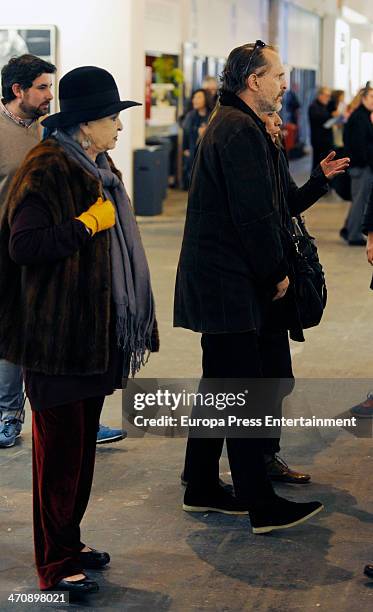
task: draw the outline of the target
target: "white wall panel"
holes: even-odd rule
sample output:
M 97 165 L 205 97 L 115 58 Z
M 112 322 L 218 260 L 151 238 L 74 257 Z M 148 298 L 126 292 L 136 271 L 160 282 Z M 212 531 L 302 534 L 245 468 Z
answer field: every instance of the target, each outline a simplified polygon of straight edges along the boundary
M 320 61 L 320 18 L 316 15 L 293 6 L 289 4 L 287 12 L 287 63 L 292 66 L 299 68 L 318 69 Z
M 150 52 L 159 52 L 173 54 L 179 54 L 182 42 L 182 8 L 180 0 L 145 0 L 145 8 L 144 37 L 145 51 Z
M 180 53 L 183 42 L 190 41 L 194 43 L 195 53 L 204 56 L 225 57 L 233 47 L 262 38 L 266 39 L 267 29 L 268 0 L 145 0 L 145 50 L 150 51 L 175 54 Z

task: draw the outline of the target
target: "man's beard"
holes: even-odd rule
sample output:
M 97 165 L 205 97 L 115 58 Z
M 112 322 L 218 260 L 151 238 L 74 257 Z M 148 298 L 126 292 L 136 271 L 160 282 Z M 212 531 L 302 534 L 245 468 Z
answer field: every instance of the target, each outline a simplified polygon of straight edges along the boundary
M 30 105 L 25 102 L 20 103 L 20 108 L 25 115 L 31 120 L 32 119 L 37 119 L 47 114 L 48 110 L 41 110 L 41 107 L 37 107 L 33 106 Z
M 269 113 L 278 112 L 281 110 L 282 106 L 282 95 L 281 95 L 276 98 L 276 99 L 271 101 L 267 100 L 260 100 L 258 105 L 261 113 Z

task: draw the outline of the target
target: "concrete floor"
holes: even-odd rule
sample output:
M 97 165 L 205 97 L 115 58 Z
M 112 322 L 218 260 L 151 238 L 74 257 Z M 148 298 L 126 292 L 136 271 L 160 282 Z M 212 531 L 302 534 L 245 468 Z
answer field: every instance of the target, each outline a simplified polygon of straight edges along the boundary
M 162 611 L 183 611 L 195 610 L 284 612 L 290 610 L 373 611 L 373 584 L 362 576 L 363 565 L 373 558 L 372 447 L 371 430 L 361 438 L 343 429 L 283 431 L 283 455 L 290 464 L 312 473 L 312 484 L 301 487 L 281 485 L 277 488 L 287 498 L 303 500 L 320 499 L 325 503 L 326 511 L 305 525 L 269 536 L 252 536 L 248 518 L 217 515 L 190 515 L 181 511 L 182 492 L 179 481 L 185 443 L 184 439 L 134 438 L 98 448 L 94 489 L 82 528 L 85 541 L 96 548 L 111 551 L 111 567 L 99 573 L 91 572 L 100 583 L 100 592 L 83 603 L 71 605 L 68 609 Z M 292 344 L 295 374 L 305 386 L 302 398 L 302 413 L 327 416 L 343 413 L 369 390 L 373 368 L 371 342 L 372 298 L 369 288 L 371 269 L 366 263 L 364 249 L 347 247 L 337 236 L 348 207 L 334 196 L 327 196 L 307 216 L 308 228 L 317 236 L 321 259 L 326 271 L 329 293 L 328 306 L 321 326 L 307 332 L 306 344 Z M 200 370 L 199 337 L 191 332 L 172 328 L 172 299 L 176 265 L 181 241 L 186 194 L 172 193 L 163 216 L 139 221 L 151 269 L 161 336 L 161 353 L 153 356 L 140 376 L 161 378 L 198 377 Z M 0 572 L 0 610 L 43 609 L 38 606 L 7 604 L 9 592 L 37 590 L 33 559 L 31 508 L 31 439 L 29 412 L 23 435 L 14 448 L 0 451 L 0 525 L 1 541 Z M 121 421 L 121 394 L 117 393 L 106 401 L 102 422 L 118 426 Z M 305 176 L 306 161 L 293 163 L 293 173 L 299 184 Z M 223 458 L 221 471 L 229 478 L 227 462 Z

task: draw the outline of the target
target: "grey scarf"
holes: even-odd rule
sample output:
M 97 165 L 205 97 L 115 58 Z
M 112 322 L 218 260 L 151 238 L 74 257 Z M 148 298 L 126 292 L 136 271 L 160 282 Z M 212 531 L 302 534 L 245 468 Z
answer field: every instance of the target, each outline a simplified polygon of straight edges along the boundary
M 116 225 L 110 229 L 110 246 L 112 289 L 112 296 L 116 311 L 116 332 L 118 345 L 123 349 L 125 355 L 124 368 L 129 361 L 132 377 L 145 364 L 151 347 L 151 335 L 154 323 L 155 315 L 154 303 L 151 286 L 149 269 L 137 225 L 127 193 L 121 180 L 112 172 L 107 158 L 104 153 L 98 155 L 95 163 L 87 156 L 81 146 L 72 137 L 62 130 L 56 130 L 53 135 L 68 155 L 76 161 L 86 170 L 98 179 L 102 183 L 104 196 L 112 202 L 116 209 Z M 87 209 L 93 202 L 87 203 Z

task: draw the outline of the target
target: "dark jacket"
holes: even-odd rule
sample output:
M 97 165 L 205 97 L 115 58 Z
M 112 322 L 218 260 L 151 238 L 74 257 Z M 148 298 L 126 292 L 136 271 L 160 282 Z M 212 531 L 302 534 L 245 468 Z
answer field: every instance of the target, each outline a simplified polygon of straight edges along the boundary
M 174 325 L 200 332 L 216 333 L 248 331 L 260 328 L 264 314 L 275 292 L 276 284 L 286 277 L 288 268 L 282 244 L 278 160 L 279 152 L 266 133 L 264 125 L 253 111 L 236 95 L 224 93 L 221 98 L 221 105 L 208 127 L 198 148 L 193 170 L 182 246 L 176 280 L 174 312 Z
M 283 279 L 291 269 L 289 240 L 290 216 L 301 213 L 314 203 L 327 189 L 327 182 L 319 166 L 304 187 L 298 188 L 292 180 L 285 159 L 266 133 L 264 124 L 246 104 L 235 95 L 223 94 L 221 101 L 221 107 L 207 129 L 197 152 L 189 196 L 186 222 L 176 281 L 174 313 L 174 325 L 201 332 L 218 333 L 266 329 L 291 329 L 293 339 L 303 339 L 294 296 L 291 292 L 286 300 L 272 301 L 276 283 Z
M 373 232 L 373 189 L 372 187 L 369 200 L 363 216 L 362 231 L 366 234 Z M 373 275 L 370 286 L 373 291 Z
M 311 143 L 313 148 L 326 154 L 328 154 L 334 143 L 333 140 L 333 134 L 332 129 L 323 127 L 325 123 L 331 118 L 331 113 L 326 105 L 324 105 L 316 98 L 309 107 L 308 111 L 310 126 Z
M 373 169 L 373 125 L 370 118 L 371 113 L 362 103 L 350 116 L 344 128 L 344 139 L 345 153 L 351 160 L 350 167 L 364 167 L 369 166 Z
M 291 216 L 294 217 L 304 212 L 314 204 L 317 200 L 328 192 L 328 182 L 322 170 L 320 164 L 313 170 L 309 179 L 303 186 L 298 187 L 291 176 L 287 160 L 283 150 L 280 153 L 280 174 L 284 200 Z

